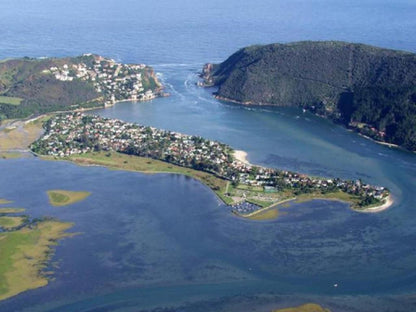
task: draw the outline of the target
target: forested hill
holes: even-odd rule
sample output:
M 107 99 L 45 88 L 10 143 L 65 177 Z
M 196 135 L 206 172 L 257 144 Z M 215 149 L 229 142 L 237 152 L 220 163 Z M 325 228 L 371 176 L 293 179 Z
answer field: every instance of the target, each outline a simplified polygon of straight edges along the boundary
M 330 41 L 326 42 L 301 42 L 247 47 L 238 51 L 221 64 L 206 64 L 203 70 L 204 86 L 218 86 L 217 98 L 234 101 L 245 104 L 287 106 L 298 106 L 340 122 L 378 140 L 397 144 L 411 150 L 416 150 L 416 54 L 379 48 L 361 44 Z
M 29 58 L 13 59 L 0 61 L 0 120 L 14 118 L 22 118 L 47 112 L 72 110 L 82 108 L 110 106 L 117 101 L 130 99 L 135 100 L 147 100 L 161 94 L 161 85 L 154 74 L 153 69 L 143 64 L 122 64 L 110 59 L 91 54 L 86 54 L 78 57 L 33 59 Z

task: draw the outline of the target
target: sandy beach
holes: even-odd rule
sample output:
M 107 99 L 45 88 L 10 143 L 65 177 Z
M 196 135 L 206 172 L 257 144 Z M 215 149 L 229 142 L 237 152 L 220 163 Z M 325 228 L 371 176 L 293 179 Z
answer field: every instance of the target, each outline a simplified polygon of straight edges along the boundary
M 371 213 L 377 213 L 383 211 L 387 209 L 392 205 L 393 205 L 394 201 L 391 195 L 389 195 L 386 200 L 385 203 L 379 206 L 367 208 L 362 210 L 360 210 L 360 212 Z
M 246 164 L 250 164 L 248 160 L 247 159 L 247 153 L 244 151 L 240 150 L 236 150 L 235 149 L 234 154 L 235 159 L 241 162 Z

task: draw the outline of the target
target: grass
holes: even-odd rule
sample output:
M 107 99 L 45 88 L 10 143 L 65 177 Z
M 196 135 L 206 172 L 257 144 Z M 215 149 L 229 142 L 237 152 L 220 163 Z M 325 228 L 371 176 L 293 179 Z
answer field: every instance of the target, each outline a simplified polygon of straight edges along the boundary
M 212 189 L 225 203 L 230 204 L 234 201 L 232 199 L 224 195 L 227 184 L 227 181 L 219 178 L 212 174 L 201 171 L 194 170 L 189 168 L 182 167 L 165 162 L 148 158 L 133 156 L 115 152 L 93 152 L 95 153 L 90 153 L 67 157 L 66 159 L 81 165 L 99 165 L 118 170 L 123 170 L 141 172 L 150 174 L 159 173 L 171 173 L 182 174 L 197 179 Z
M 50 190 L 47 192 L 49 199 L 51 205 L 56 207 L 69 205 L 83 200 L 91 194 L 90 192 L 81 191 L 77 192 L 76 191 L 58 190 Z
M 236 188 L 242 190 L 247 190 L 253 192 L 263 192 L 263 187 L 257 186 L 251 186 L 243 184 L 239 184 Z
M 0 217 L 0 228 L 2 228 L 6 230 L 9 230 L 17 227 L 22 225 L 26 220 L 26 218 L 24 217 L 15 217 L 4 216 Z
M 25 209 L 23 208 L 0 208 L 0 214 L 8 214 L 21 213 L 25 211 Z
M 50 259 L 52 246 L 57 245 L 56 240 L 70 235 L 64 232 L 70 228 L 72 224 L 55 221 L 51 220 L 47 220 L 15 231 L 0 233 L 0 300 L 3 300 L 28 290 L 38 288 L 48 284 L 48 280 L 41 272 L 45 267 L 45 263 Z
M 24 99 L 16 97 L 0 96 L 0 104 L 6 104 L 13 105 L 17 106 L 20 105 L 23 100 Z
M 274 202 L 272 201 L 265 201 L 252 198 L 248 198 L 246 201 L 253 204 L 258 206 L 264 208 L 268 207 L 274 204 Z
M 330 312 L 330 310 L 328 309 L 326 309 L 321 306 L 317 304 L 312 303 L 308 303 L 297 307 L 285 308 L 272 311 L 275 312 Z
M 315 199 L 336 200 L 350 203 L 353 209 L 357 209 L 358 208 L 358 204 L 360 200 L 359 196 L 357 196 L 340 191 L 336 191 L 336 192 L 327 193 L 323 194 L 319 193 L 313 193 L 303 194 L 296 196 L 296 203 L 300 203 Z

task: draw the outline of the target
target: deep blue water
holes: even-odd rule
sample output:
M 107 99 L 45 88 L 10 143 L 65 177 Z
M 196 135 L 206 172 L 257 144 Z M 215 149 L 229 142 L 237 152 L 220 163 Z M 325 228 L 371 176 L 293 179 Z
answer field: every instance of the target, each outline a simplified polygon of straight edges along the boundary
M 295 109 L 249 109 L 216 101 L 209 90 L 196 88 L 197 73 L 205 62 L 222 60 L 239 48 L 250 44 L 307 40 L 335 39 L 366 43 L 416 52 L 414 11 L 415 1 L 243 1 L 161 1 L 32 1 L 0 1 L 0 57 L 76 55 L 87 52 L 98 53 L 125 62 L 149 63 L 155 67 L 171 96 L 144 103 L 123 103 L 97 113 L 106 116 L 220 140 L 248 152 L 250 162 L 317 175 L 356 178 L 389 187 L 393 193 L 396 205 L 381 214 L 358 214 L 342 203 L 319 201 L 296 205 L 284 210 L 286 214 L 276 221 L 250 222 L 233 217 L 209 189 L 192 179 L 175 175 L 148 175 L 30 159 L 0 160 L 0 197 L 15 201 L 14 205 L 24 207 L 31 216 L 55 216 L 62 220 L 76 222 L 73 231 L 81 234 L 61 242 L 54 257 L 56 279 L 46 287 L 25 293 L 0 303 L 0 311 L 135 311 L 170 307 L 184 311 L 239 311 L 257 308 L 261 311 L 311 301 L 320 302 L 336 311 L 410 311 L 416 308 L 413 295 L 416 291 L 416 209 L 416 159 L 414 154 L 378 145 L 327 121 Z M 47 201 L 46 191 L 52 188 L 89 191 L 93 193 L 86 201 L 62 208 L 51 208 Z

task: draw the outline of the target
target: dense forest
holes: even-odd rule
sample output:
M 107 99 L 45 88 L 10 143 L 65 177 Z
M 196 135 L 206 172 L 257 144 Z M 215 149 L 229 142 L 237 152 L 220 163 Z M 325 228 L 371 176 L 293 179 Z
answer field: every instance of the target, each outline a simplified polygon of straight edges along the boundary
M 217 97 L 226 100 L 231 100 L 250 105 L 298 106 L 341 123 L 375 139 L 400 145 L 410 150 L 416 150 L 416 54 L 407 52 L 379 48 L 361 44 L 330 41 L 326 42 L 301 42 L 286 44 L 274 44 L 262 46 L 253 46 L 241 49 L 220 64 L 206 64 L 202 74 L 205 86 L 218 86 Z

